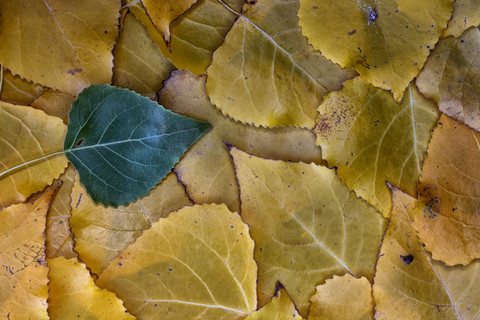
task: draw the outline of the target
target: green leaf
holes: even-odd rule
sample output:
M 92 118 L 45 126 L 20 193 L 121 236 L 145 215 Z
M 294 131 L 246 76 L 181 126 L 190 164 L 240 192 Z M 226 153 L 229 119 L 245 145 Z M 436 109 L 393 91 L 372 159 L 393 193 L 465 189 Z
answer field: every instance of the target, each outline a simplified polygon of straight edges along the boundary
M 68 158 L 75 166 L 79 172 L 81 182 L 95 202 L 116 207 L 126 204 L 146 194 L 167 175 L 189 146 L 211 127 L 208 123 L 187 118 L 166 110 L 154 102 L 131 91 L 106 85 L 94 85 L 82 91 L 72 106 L 69 116 L 68 132 L 65 139 L 64 150 Z

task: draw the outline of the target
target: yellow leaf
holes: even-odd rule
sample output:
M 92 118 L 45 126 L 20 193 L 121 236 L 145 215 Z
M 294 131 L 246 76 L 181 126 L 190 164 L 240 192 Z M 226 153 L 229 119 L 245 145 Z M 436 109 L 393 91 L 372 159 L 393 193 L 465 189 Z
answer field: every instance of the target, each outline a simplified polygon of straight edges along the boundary
M 14 104 L 24 105 L 28 105 L 45 92 L 47 88 L 41 86 L 30 82 L 12 74 L 8 69 L 4 69 L 3 78 L 3 82 L 1 86 L 0 95 L 0 100 Z
M 356 320 L 372 319 L 373 315 L 373 304 L 371 292 L 371 284 L 365 277 L 355 278 L 351 274 L 347 274 L 341 277 L 336 276 L 326 281 L 324 285 L 317 286 L 317 290 L 314 296 L 310 299 L 312 303 L 309 314 L 308 319 L 311 320 L 343 319 Z
M 0 25 L 0 63 L 11 70 L 13 74 L 18 74 L 26 79 L 60 91 L 76 95 L 84 88 L 92 84 L 99 84 L 110 83 L 112 72 L 112 51 L 118 32 L 117 26 L 120 7 L 120 0 L 87 0 L 80 2 L 74 1 L 52 0 L 39 1 L 31 0 L 14 0 L 4 2 L 0 7 L 0 15 L 2 19 Z
M 0 319 L 48 319 L 47 311 L 48 283 L 47 273 L 48 269 L 45 264 L 45 238 L 44 234 L 47 211 L 56 188 L 50 188 L 37 198 L 27 203 L 14 205 L 0 210 Z
M 441 40 L 436 46 L 416 81 L 420 91 L 428 98 L 432 99 L 438 104 L 441 111 L 457 120 L 461 121 L 477 131 L 480 131 L 480 83 L 477 81 L 480 76 L 480 59 L 478 59 L 478 53 L 480 49 L 480 30 L 476 27 L 472 27 L 466 31 L 457 39 L 450 37 Z
M 207 92 L 213 103 L 224 113 L 239 121 L 270 127 L 285 125 L 309 128 L 313 128 L 318 105 L 327 91 L 340 89 L 342 82 L 355 74 L 350 70 L 343 70 L 323 57 L 320 52 L 314 50 L 302 35 L 296 14 L 299 6 L 299 1 L 258 0 L 246 3 L 232 28 L 227 35 L 222 46 L 215 51 L 212 63 L 208 70 L 207 85 Z
M 190 148 L 175 168 L 180 180 L 187 186 L 187 191 L 195 203 L 225 203 L 232 211 L 239 210 L 238 186 L 233 165 L 227 148 L 224 141 L 255 155 L 275 159 L 322 163 L 320 148 L 315 145 L 315 136 L 311 131 L 295 128 L 284 127 L 271 129 L 261 128 L 243 124 L 225 116 L 212 105 L 205 93 L 205 76 L 196 77 L 187 71 L 175 71 L 159 93 L 159 103 L 177 113 L 200 120 L 209 121 L 214 128 L 208 132 Z
M 196 0 L 165 0 L 161 1 L 151 0 L 141 0 L 148 14 L 152 21 L 163 36 L 164 40 L 167 44 L 170 42 L 170 23 L 181 15 L 195 3 L 198 1 Z
M 48 309 L 51 319 L 76 319 L 107 320 L 111 319 L 126 320 L 133 320 L 135 317 L 127 313 L 121 301 L 111 292 L 107 290 L 98 288 L 95 284 L 84 264 L 79 263 L 77 259 L 72 259 L 68 260 L 62 256 L 54 259 L 48 259 L 49 275 L 50 280 L 49 287 L 49 305 Z
M 284 288 L 276 291 L 274 296 L 271 301 L 259 310 L 248 316 L 245 320 L 301 320 L 302 318 L 298 313 L 293 303 L 289 297 L 288 294 Z
M 93 273 L 100 274 L 116 256 L 146 230 L 156 221 L 167 216 L 171 212 L 191 203 L 186 194 L 184 188 L 178 181 L 174 173 L 170 173 L 157 187 L 151 190 L 150 194 L 126 206 L 115 207 L 105 207 L 92 201 L 83 186 L 79 183 L 77 174 L 72 193 L 72 215 L 70 222 L 75 239 L 75 249 L 81 259 Z
M 461 264 L 465 265 L 480 257 L 480 172 L 479 168 L 480 150 L 480 134 L 445 115 L 442 115 L 432 137 L 423 167 L 419 185 L 419 200 L 424 204 L 420 204 L 414 212 L 415 220 L 414 224 L 421 240 L 432 253 L 433 258 L 444 262 L 448 265 Z
M 158 47 L 150 39 L 146 30 L 140 22 L 131 14 L 127 14 L 124 20 L 124 26 L 114 51 L 113 84 L 120 87 L 128 88 L 148 97 L 153 100 L 156 100 L 156 93 L 162 86 L 162 81 L 169 77 L 170 72 L 175 68 L 168 59 L 164 58 Z
M 360 77 L 344 83 L 343 91 L 330 93 L 318 110 L 320 114 L 316 130 L 318 139 L 316 143 L 322 147 L 322 153 L 329 165 L 338 167 L 337 173 L 348 186 L 360 196 L 376 207 L 385 217 L 389 216 L 391 208 L 391 196 L 386 181 L 415 196 L 421 166 L 430 136 L 438 118 L 437 105 L 420 95 L 413 84 L 409 87 L 400 105 L 396 103 L 389 93 L 374 87 Z
M 247 225 L 243 223 L 238 214 L 230 212 L 225 205 L 198 205 L 191 207 L 186 207 L 157 222 L 114 260 L 98 279 L 98 284 L 115 292 L 122 299 L 130 312 L 143 319 L 210 319 L 214 320 L 225 319 L 242 319 L 256 308 L 255 282 L 257 269 L 253 256 L 254 242 L 250 239 Z
M 303 32 L 313 46 L 321 51 L 329 59 L 345 67 L 353 67 L 364 78 L 375 86 L 392 91 L 396 100 L 400 101 L 409 84 L 422 68 L 432 48 L 438 40 L 451 15 L 453 0 L 440 0 L 436 1 L 424 0 L 380 0 L 376 1 L 366 0 L 346 1 L 326 0 L 303 0 L 299 11 L 300 23 Z
M 314 293 L 315 285 L 336 274 L 351 273 L 357 277 L 364 276 L 372 280 L 379 244 L 385 228 L 385 221 L 378 212 L 364 201 L 356 197 L 341 181 L 331 169 L 313 164 L 295 163 L 260 159 L 232 147 L 231 152 L 235 165 L 240 188 L 242 219 L 249 225 L 252 238 L 256 242 L 255 256 L 259 269 L 258 292 L 260 305 L 264 305 L 273 295 L 277 280 L 283 284 L 303 316 L 307 314 L 310 296 Z
M 473 319 L 478 316 L 480 309 L 478 302 L 480 298 L 480 279 L 478 275 L 480 271 L 480 261 L 476 261 L 467 266 L 448 267 L 441 262 L 433 261 L 423 247 L 416 235 L 415 229 L 412 227 L 409 216 L 411 211 L 416 205 L 416 200 L 397 189 L 393 189 L 393 207 L 391 220 L 383 241 L 373 285 L 373 292 L 376 312 L 375 319 L 430 319 Z
M 66 259 L 77 257 L 77 253 L 74 250 L 74 244 L 73 235 L 71 231 L 69 220 L 71 216 L 71 194 L 74 182 L 75 172 L 74 166 L 70 164 L 62 175 L 57 179 L 62 183 L 55 195 L 47 214 L 46 237 L 46 254 L 47 258 L 55 258 L 61 256 L 68 258 Z
M 448 24 L 447 28 L 443 32 L 443 37 L 446 37 L 452 35 L 455 37 L 459 37 L 465 30 L 472 26 L 476 26 L 480 25 L 480 2 L 476 0 L 456 0 L 453 4 L 453 10 L 452 17 Z
M 49 184 L 63 172 L 67 164 L 67 160 L 63 153 L 63 141 L 66 134 L 66 127 L 59 118 L 48 116 L 42 111 L 23 106 L 17 106 L 6 103 L 0 101 L 0 209 L 13 203 L 24 202 L 29 195 L 42 189 Z M 46 159 L 36 160 L 53 153 L 58 153 Z M 30 160 L 30 164 L 24 165 Z
M 72 104 L 75 99 L 75 97 L 69 94 L 56 91 L 50 89 L 44 93 L 32 102 L 31 106 L 37 109 L 41 109 L 42 110 L 49 115 L 58 117 L 62 119 L 65 124 L 68 124 L 68 114 L 70 110 Z

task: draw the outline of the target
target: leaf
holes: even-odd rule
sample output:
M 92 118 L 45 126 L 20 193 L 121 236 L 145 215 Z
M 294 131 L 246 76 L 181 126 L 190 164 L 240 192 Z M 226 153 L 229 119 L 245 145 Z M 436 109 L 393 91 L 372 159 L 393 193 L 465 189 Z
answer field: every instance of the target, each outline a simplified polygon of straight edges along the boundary
M 37 109 L 41 109 L 42 110 L 49 115 L 58 117 L 62 119 L 65 124 L 68 124 L 68 114 L 70 110 L 72 104 L 75 99 L 75 97 L 69 94 L 56 91 L 49 89 L 31 103 L 31 106 Z
M 0 100 L 14 104 L 23 105 L 28 105 L 45 92 L 49 89 L 36 84 L 34 84 L 25 80 L 18 76 L 12 74 L 8 69 L 3 69 L 3 81 L 1 86 L 0 95 Z
M 168 59 L 164 58 L 158 47 L 151 41 L 146 30 L 138 20 L 131 14 L 127 14 L 124 20 L 124 25 L 120 37 L 115 46 L 114 55 L 113 77 L 112 81 L 115 86 L 127 88 L 148 97 L 153 100 L 156 100 L 156 93 L 162 86 L 162 81 L 169 77 L 170 73 L 174 68 L 172 64 Z
M 367 278 L 363 277 L 356 279 L 351 274 L 347 274 L 341 277 L 337 276 L 327 280 L 323 285 L 317 286 L 317 290 L 314 296 L 310 299 L 312 303 L 309 314 L 308 320 L 333 319 L 372 319 L 373 315 L 373 304 L 371 292 L 371 285 Z
M 48 260 L 50 284 L 49 285 L 49 314 L 52 319 L 79 319 L 77 318 L 97 320 L 104 319 L 132 320 L 136 318 L 127 313 L 121 302 L 113 293 L 106 290 L 98 288 L 95 284 L 84 264 L 80 263 L 75 258 L 67 260 L 62 256 L 57 258 Z
M 120 7 L 120 0 L 86 0 L 81 2 L 56 0 L 37 1 L 33 0 L 16 0 L 4 2 L 0 7 L 0 14 L 2 18 L 0 24 L 0 63 L 11 70 L 13 74 L 18 74 L 26 79 L 60 91 L 76 95 L 84 88 L 92 84 L 110 83 L 112 72 L 112 51 L 118 32 L 117 25 Z
M 16 106 L 0 101 L 0 208 L 15 203 L 23 202 L 33 193 L 42 190 L 63 172 L 67 164 L 67 160 L 61 152 L 63 142 L 66 132 L 66 127 L 59 118 L 48 116 L 42 111 L 23 106 Z
M 428 1 L 406 0 L 400 2 L 396 0 L 378 0 L 337 1 L 303 0 L 298 13 L 303 34 L 307 36 L 309 42 L 329 59 L 343 67 L 352 67 L 366 80 L 377 87 L 392 91 L 393 95 L 397 101 L 401 100 L 404 92 L 409 84 L 422 68 L 432 48 L 438 40 L 451 15 L 453 0 Z
M 225 203 L 232 210 L 239 210 L 239 192 L 232 161 L 224 140 L 254 155 L 278 159 L 322 163 L 320 148 L 315 145 L 315 136 L 311 131 L 295 128 L 284 127 L 271 129 L 261 128 L 243 124 L 225 116 L 211 104 L 205 92 L 205 76 L 196 77 L 187 71 L 174 71 L 170 79 L 165 82 L 165 86 L 159 93 L 159 102 L 174 112 L 193 118 L 210 122 L 213 128 L 192 147 L 175 167 L 175 171 L 182 183 L 186 185 L 188 193 L 194 202 L 198 204 L 209 203 Z
M 113 208 L 95 204 L 89 197 L 85 189 L 78 181 L 78 174 L 72 193 L 72 216 L 70 221 L 75 238 L 75 250 L 83 261 L 93 273 L 100 274 L 115 257 L 146 230 L 150 228 L 155 221 L 167 217 L 169 213 L 191 203 L 186 194 L 184 188 L 178 181 L 174 173 L 169 173 L 165 179 L 146 196 L 124 207 Z
M 231 152 L 235 165 L 240 188 L 242 219 L 249 225 L 252 238 L 256 244 L 254 256 L 259 268 L 257 289 L 260 305 L 264 305 L 273 295 L 276 282 L 281 281 L 303 317 L 307 315 L 310 296 L 314 293 L 315 285 L 336 274 L 352 273 L 356 277 L 365 276 L 372 280 L 379 244 L 385 228 L 385 221 L 375 209 L 355 196 L 330 169 L 313 164 L 295 163 L 267 160 L 255 157 L 232 147 Z
M 473 0 L 456 0 L 453 4 L 453 10 L 452 17 L 448 23 L 447 28 L 443 32 L 443 37 L 446 37 L 452 35 L 455 37 L 459 37 L 465 30 L 472 26 L 476 26 L 480 25 L 480 2 Z
M 298 314 L 293 303 L 289 297 L 288 294 L 284 288 L 280 288 L 282 289 L 277 290 L 274 296 L 271 301 L 259 310 L 255 312 L 248 316 L 245 320 L 298 320 L 303 318 Z
M 213 103 L 225 114 L 237 120 L 255 125 L 272 127 L 284 125 L 313 128 L 318 105 L 327 91 L 340 89 L 342 82 L 353 76 L 352 70 L 343 70 L 326 59 L 309 45 L 301 33 L 296 14 L 300 3 L 295 0 L 280 1 L 266 0 L 246 2 L 234 25 L 227 35 L 222 46 L 215 51 L 212 63 L 208 70 L 207 85 L 207 92 Z
M 474 259 L 480 258 L 480 216 L 478 215 L 480 206 L 480 173 L 479 169 L 480 149 L 480 134 L 445 115 L 442 115 L 432 137 L 423 167 L 419 185 L 419 199 L 422 203 L 414 212 L 415 220 L 414 225 L 421 240 L 432 254 L 433 258 L 444 262 L 448 265 L 461 264 L 466 265 Z
M 98 284 L 115 292 L 124 301 L 127 309 L 138 317 L 144 319 L 158 318 L 161 314 L 162 319 L 195 319 L 201 317 L 205 319 L 242 319 L 256 308 L 255 284 L 257 268 L 252 256 L 254 244 L 248 234 L 248 227 L 241 220 L 238 214 L 230 212 L 225 205 L 199 205 L 191 207 L 186 207 L 157 222 L 114 260 L 98 279 Z
M 389 216 L 391 208 L 391 197 L 386 181 L 412 195 L 416 195 L 418 178 L 430 135 L 438 119 L 438 113 L 436 105 L 419 94 L 415 87 L 411 84 L 399 106 L 388 93 L 371 85 L 360 77 L 344 83 L 343 91 L 329 93 L 318 110 L 320 114 L 317 127 L 317 144 L 322 147 L 322 153 L 329 165 L 338 167 L 337 173 L 348 186 L 358 195 L 376 207 L 385 217 Z
M 461 121 L 477 131 L 480 130 L 480 103 L 478 102 L 480 98 L 480 85 L 478 82 L 480 63 L 478 56 L 478 52 L 480 49 L 480 31 L 477 27 L 466 30 L 459 39 L 449 37 L 441 40 L 434 49 L 424 68 L 418 77 L 416 82 L 420 90 L 427 98 L 431 98 L 438 104 L 441 111 L 457 120 Z
M 0 318 L 4 319 L 48 319 L 47 311 L 48 283 L 47 274 L 48 270 L 45 264 L 45 238 L 44 234 L 47 211 L 56 188 L 50 188 L 41 195 L 27 203 L 13 205 L 7 208 L 0 209 L 0 266 Z
M 164 109 L 156 103 L 146 98 L 127 90 L 114 87 L 97 85 L 86 89 L 76 98 L 69 115 L 69 124 L 64 146 L 66 155 L 79 172 L 81 182 L 95 202 L 112 206 L 124 205 L 146 194 L 167 175 L 188 147 L 202 134 L 210 128 L 209 124 L 180 116 Z
M 480 306 L 478 302 L 480 295 L 479 286 L 480 280 L 478 276 L 480 269 L 480 262 L 476 261 L 467 266 L 447 267 L 443 263 L 432 260 L 417 237 L 409 218 L 410 212 L 416 205 L 416 200 L 397 189 L 393 189 L 393 207 L 390 224 L 383 240 L 378 262 L 373 287 L 376 314 L 374 319 L 403 319 L 407 313 L 410 319 L 475 319 L 480 313 Z

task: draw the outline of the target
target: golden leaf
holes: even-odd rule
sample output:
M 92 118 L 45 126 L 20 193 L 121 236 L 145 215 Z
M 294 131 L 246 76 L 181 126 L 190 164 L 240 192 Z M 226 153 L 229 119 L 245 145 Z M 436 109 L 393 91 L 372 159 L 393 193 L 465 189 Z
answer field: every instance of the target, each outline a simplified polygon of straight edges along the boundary
M 351 273 L 357 277 L 364 276 L 372 280 L 379 244 L 385 228 L 385 221 L 375 209 L 354 195 L 330 169 L 313 164 L 293 163 L 261 159 L 232 148 L 231 152 L 235 165 L 240 188 L 242 219 L 249 225 L 252 238 L 256 242 L 255 256 L 259 269 L 258 292 L 260 305 L 264 305 L 273 295 L 277 280 L 283 284 L 303 316 L 307 314 L 310 296 L 314 293 L 315 285 L 336 274 Z
M 42 110 L 49 115 L 58 117 L 62 119 L 65 124 L 68 124 L 68 114 L 70 110 L 72 104 L 75 99 L 75 97 L 69 94 L 56 91 L 50 89 L 44 93 L 36 99 L 30 104 L 34 108 Z
M 131 313 L 143 319 L 196 319 L 200 317 L 204 319 L 242 319 L 256 308 L 255 282 L 257 269 L 253 256 L 254 242 L 250 239 L 247 225 L 243 223 L 238 214 L 230 212 L 225 205 L 198 205 L 191 207 L 186 207 L 157 222 L 116 258 L 112 262 L 99 277 L 98 284 L 115 292 L 124 301 L 127 308 Z
M 49 314 L 52 319 L 76 319 L 107 320 L 111 319 L 126 320 L 134 320 L 135 317 L 127 313 L 121 301 L 116 297 L 114 293 L 96 286 L 84 264 L 80 263 L 75 258 L 68 260 L 62 256 L 54 259 L 48 259 L 49 275 L 50 280 L 49 287 Z
M 355 320 L 360 320 L 372 319 L 373 315 L 373 304 L 371 292 L 371 284 L 365 277 L 355 278 L 351 274 L 347 274 L 341 277 L 335 276 L 331 279 L 326 280 L 325 284 L 318 286 L 315 295 L 310 298 L 312 303 L 308 318 L 310 320 L 344 319 Z
M 453 4 L 453 11 L 452 16 L 449 22 L 447 28 L 443 32 L 443 37 L 446 37 L 452 35 L 455 37 L 459 37 L 465 30 L 472 26 L 476 26 L 480 25 L 480 2 L 476 0 L 456 0 Z
M 187 191 L 195 203 L 225 203 L 232 211 L 239 210 L 238 186 L 233 165 L 227 148 L 224 141 L 232 144 L 254 155 L 276 159 L 322 163 L 320 148 L 315 145 L 315 136 L 311 131 L 295 128 L 284 127 L 271 129 L 261 128 L 243 124 L 225 116 L 212 105 L 205 93 L 205 76 L 196 77 L 187 71 L 175 71 L 159 93 L 159 103 L 177 113 L 200 120 L 209 121 L 214 128 L 208 132 L 190 148 L 174 169 L 179 178 L 187 187 Z
M 112 51 L 118 32 L 117 26 L 120 7 L 120 0 L 87 0 L 80 2 L 74 1 L 52 0 L 39 1 L 31 0 L 14 0 L 1 2 L 0 11 L 0 44 L 0 63 L 12 71 L 26 79 L 60 91 L 76 95 L 84 88 L 92 84 L 99 84 L 110 83 L 112 72 Z
M 0 101 L 0 209 L 13 203 L 24 202 L 29 195 L 42 189 L 49 184 L 63 172 L 67 164 L 67 160 L 63 153 L 63 141 L 66 134 L 66 127 L 59 118 L 48 116 L 42 111 L 23 106 L 17 106 L 6 103 Z M 57 155 L 46 158 L 47 156 L 54 153 Z
M 75 249 L 81 259 L 93 273 L 100 274 L 116 256 L 146 230 L 156 221 L 167 216 L 171 212 L 191 203 L 185 193 L 184 187 L 178 182 L 174 173 L 170 173 L 165 179 L 146 196 L 126 206 L 115 207 L 106 207 L 94 203 L 76 177 L 72 193 L 72 215 L 70 222 L 75 239 Z
M 0 96 L 0 100 L 14 104 L 24 105 L 28 105 L 45 92 L 47 88 L 41 86 L 30 82 L 25 80 L 18 76 L 12 74 L 8 69 L 3 69 L 3 82 L 1 85 Z
M 344 83 L 343 91 L 329 93 L 318 110 L 320 114 L 317 127 L 317 144 L 322 147 L 322 153 L 329 165 L 338 167 L 337 173 L 348 186 L 360 196 L 376 207 L 385 217 L 389 216 L 391 208 L 391 195 L 385 181 L 387 181 L 412 195 L 416 194 L 418 179 L 421 166 L 430 136 L 438 118 L 437 105 L 420 95 L 413 84 L 409 87 L 400 105 L 396 103 L 389 93 L 374 87 L 360 77 Z
M 289 297 L 288 294 L 284 288 L 278 288 L 272 300 L 259 310 L 255 312 L 248 316 L 245 320 L 301 320 L 302 318 L 298 313 L 292 301 Z
M 432 48 L 438 40 L 451 15 L 453 0 L 440 0 L 436 1 L 424 0 L 381 0 L 377 1 L 365 0 L 348 1 L 324 0 L 306 0 L 301 2 L 299 13 L 301 30 L 308 38 L 309 42 L 329 59 L 345 67 L 353 67 L 365 79 L 375 86 L 391 91 L 397 101 L 401 100 L 404 92 L 409 84 L 422 68 Z
M 28 203 L 17 204 L 0 210 L 0 319 L 48 319 L 47 311 L 48 281 L 47 275 L 48 269 L 45 264 L 45 238 L 44 234 L 47 211 L 56 188 L 51 188 Z
M 419 185 L 419 199 L 421 203 L 414 212 L 415 220 L 414 225 L 421 240 L 432 253 L 433 258 L 444 262 L 448 265 L 461 264 L 465 265 L 480 257 L 480 172 L 479 168 L 480 150 L 480 133 L 475 131 L 445 115 L 442 115 L 432 137 L 423 167 Z
M 255 125 L 272 127 L 284 125 L 311 128 L 315 125 L 316 109 L 327 91 L 340 89 L 343 81 L 354 76 L 353 70 L 344 70 L 329 61 L 311 47 L 301 33 L 296 14 L 300 1 L 259 0 L 245 3 L 234 25 L 226 36 L 225 43 L 214 52 L 212 64 L 208 69 L 207 92 L 213 103 L 224 113 L 237 120 Z

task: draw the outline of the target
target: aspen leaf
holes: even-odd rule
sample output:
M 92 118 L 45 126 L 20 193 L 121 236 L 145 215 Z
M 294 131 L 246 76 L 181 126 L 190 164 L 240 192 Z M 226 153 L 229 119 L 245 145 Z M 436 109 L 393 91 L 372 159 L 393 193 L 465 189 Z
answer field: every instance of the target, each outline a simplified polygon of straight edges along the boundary
M 6 208 L 0 209 L 0 266 L 0 318 L 4 319 L 48 319 L 47 311 L 48 283 L 47 274 L 48 270 L 45 264 L 45 238 L 44 234 L 47 211 L 56 188 L 50 188 L 41 195 L 29 202 L 10 206 Z
M 392 91 L 396 100 L 400 101 L 409 84 L 422 68 L 430 52 L 439 38 L 451 15 L 453 0 L 441 0 L 437 1 L 423 0 L 380 0 L 376 1 L 364 0 L 339 1 L 333 0 L 303 0 L 298 13 L 303 34 L 307 36 L 309 42 L 329 59 L 345 67 L 353 67 L 365 79 L 375 86 Z
M 308 318 L 310 320 L 344 319 L 357 320 L 372 319 L 373 315 L 373 304 L 371 292 L 371 284 L 365 277 L 355 278 L 351 274 L 347 274 L 341 277 L 335 275 L 333 279 L 329 279 L 322 285 L 318 286 L 315 295 L 311 297 L 312 304 L 310 310 Z
M 70 220 L 72 230 L 75 236 L 75 250 L 79 255 L 80 259 L 86 264 L 93 273 L 100 274 L 115 257 L 155 222 L 162 218 L 167 217 L 169 213 L 191 203 L 186 194 L 184 188 L 178 181 L 174 173 L 170 173 L 164 180 L 145 197 L 137 200 L 127 206 L 115 208 L 98 205 L 91 200 L 83 186 L 76 179 L 72 193 L 72 216 Z
M 0 101 L 0 208 L 11 204 L 25 201 L 29 195 L 43 189 L 63 172 L 67 164 L 67 158 L 61 154 L 63 142 L 66 132 L 66 128 L 61 119 L 47 115 L 42 111 L 23 106 L 17 106 L 6 103 Z M 44 159 L 47 155 L 55 154 L 57 155 Z
M 51 0 L 41 1 L 29 0 L 23 1 L 17 0 L 11 1 L 2 1 L 0 8 L 0 44 L 0 63 L 10 69 L 14 74 L 18 74 L 26 79 L 60 91 L 76 95 L 84 88 L 92 84 L 110 83 L 112 72 L 112 51 L 118 32 L 117 25 L 120 7 L 120 0 L 88 0 L 81 2 L 73 1 Z
M 420 95 L 413 84 L 409 87 L 399 106 L 389 93 L 374 87 L 361 78 L 356 78 L 345 83 L 342 91 L 330 93 L 319 107 L 319 115 L 317 128 L 317 144 L 322 147 L 322 154 L 330 166 L 336 166 L 338 174 L 346 184 L 360 196 L 376 207 L 387 218 L 391 209 L 391 197 L 386 181 L 412 195 L 416 194 L 418 178 L 430 136 L 438 118 L 437 105 Z
M 12 74 L 8 69 L 3 69 L 3 81 L 1 86 L 0 95 L 0 100 L 14 104 L 23 105 L 28 105 L 45 92 L 49 89 L 23 79 L 20 77 Z
M 116 297 L 114 293 L 96 286 L 84 264 L 80 263 L 76 258 L 67 260 L 64 256 L 53 259 L 48 259 L 49 275 L 50 280 L 49 287 L 49 314 L 52 319 L 76 319 L 80 318 L 84 319 L 101 320 L 115 319 L 124 320 L 134 320 L 135 317 L 127 313 L 121 301 Z
M 231 152 L 235 165 L 240 188 L 242 219 L 249 225 L 252 238 L 256 242 L 255 257 L 259 268 L 257 289 L 260 305 L 263 305 L 273 296 L 276 282 L 280 281 L 286 288 L 302 316 L 306 316 L 310 296 L 314 294 L 315 285 L 336 274 L 351 273 L 358 277 L 365 276 L 372 280 L 379 244 L 385 228 L 385 221 L 375 209 L 357 197 L 341 181 L 331 169 L 313 164 L 295 163 L 260 159 L 232 147 Z
M 186 207 L 157 222 L 116 258 L 100 276 L 97 283 L 113 291 L 124 301 L 127 308 L 131 313 L 142 319 L 151 319 L 161 317 L 165 319 L 196 319 L 200 317 L 204 319 L 242 319 L 256 308 L 255 282 L 257 269 L 253 256 L 254 242 L 250 239 L 247 225 L 242 222 L 238 214 L 230 212 L 225 205 L 198 205 L 191 207 Z
M 245 320 L 301 320 L 302 318 L 298 313 L 292 301 L 289 297 L 288 294 L 284 288 L 278 288 L 274 296 L 271 301 L 259 310 L 255 312 L 248 316 Z
M 270 127 L 285 125 L 309 128 L 313 128 L 318 105 L 327 91 L 340 89 L 342 82 L 355 74 L 350 70 L 344 70 L 329 61 L 311 47 L 301 33 L 296 14 L 300 2 L 293 0 L 284 1 L 260 0 L 245 3 L 232 28 L 226 36 L 225 41 L 214 53 L 212 64 L 208 69 L 207 92 L 213 103 L 224 113 L 239 121 Z
M 478 277 L 480 269 L 480 262 L 476 261 L 465 267 L 461 266 L 449 267 L 442 263 L 431 259 L 419 240 L 410 221 L 410 213 L 417 205 L 415 199 L 395 188 L 392 193 L 393 199 L 393 208 L 390 223 L 383 241 L 374 279 L 373 292 L 376 313 L 374 319 L 403 319 L 407 314 L 409 319 L 475 319 L 480 312 L 480 307 L 478 303 L 480 295 L 480 278 Z
M 419 185 L 419 199 L 421 203 L 414 212 L 415 220 L 414 225 L 421 240 L 432 254 L 433 258 L 444 262 L 448 265 L 462 264 L 466 265 L 474 259 L 480 258 L 480 165 L 480 133 L 475 131 L 445 115 L 442 115 L 432 137 L 423 167 Z
M 451 35 L 455 37 L 459 37 L 465 30 L 472 26 L 476 26 L 480 25 L 480 2 L 476 0 L 456 0 L 453 4 L 453 11 L 452 16 L 449 22 L 447 28 L 443 32 L 443 38 Z
M 68 114 L 70 110 L 72 104 L 75 99 L 75 97 L 69 94 L 56 91 L 49 89 L 31 103 L 30 106 L 42 110 L 49 115 L 58 117 L 62 119 L 65 124 L 68 124 Z
M 214 128 L 207 133 L 187 152 L 175 168 L 180 180 L 186 185 L 188 193 L 195 203 L 224 203 L 232 210 L 239 210 L 238 186 L 233 165 L 227 148 L 224 141 L 228 142 L 254 155 L 276 159 L 322 163 L 320 148 L 315 145 L 315 136 L 311 131 L 295 128 L 284 127 L 271 129 L 260 128 L 244 124 L 225 116 L 211 104 L 205 92 L 205 76 L 196 77 L 187 71 L 175 71 L 165 83 L 165 87 L 159 92 L 159 102 L 176 113 L 211 123 Z
M 451 117 L 464 123 L 478 131 L 480 130 L 480 81 L 478 80 L 480 76 L 480 60 L 477 53 L 480 49 L 480 29 L 473 27 L 466 31 L 457 39 L 450 37 L 441 40 L 436 46 L 416 81 L 420 91 L 428 98 L 433 99 L 439 106 L 440 110 Z

